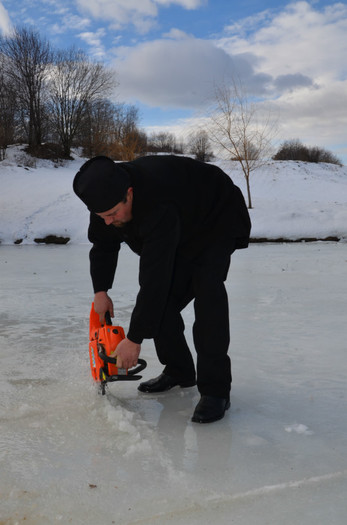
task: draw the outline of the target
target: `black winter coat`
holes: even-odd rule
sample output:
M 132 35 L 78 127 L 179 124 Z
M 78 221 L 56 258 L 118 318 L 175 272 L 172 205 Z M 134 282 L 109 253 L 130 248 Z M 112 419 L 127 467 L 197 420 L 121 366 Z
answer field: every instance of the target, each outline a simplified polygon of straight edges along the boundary
M 140 255 L 139 283 L 140 288 L 132 315 L 128 335 L 129 339 L 140 344 L 144 338 L 153 338 L 158 328 L 165 305 L 171 282 L 175 259 L 177 256 L 192 259 L 204 250 L 220 244 L 228 244 L 235 239 L 237 248 L 247 248 L 251 226 L 247 208 L 240 190 L 222 170 L 215 166 L 199 162 L 189 158 L 174 156 L 148 156 L 120 165 L 130 173 L 133 195 L 132 220 L 122 228 L 106 225 L 100 217 L 91 212 L 88 236 L 93 245 L 90 254 L 90 268 L 94 292 L 106 291 L 112 287 L 121 242 L 126 242 L 133 251 Z

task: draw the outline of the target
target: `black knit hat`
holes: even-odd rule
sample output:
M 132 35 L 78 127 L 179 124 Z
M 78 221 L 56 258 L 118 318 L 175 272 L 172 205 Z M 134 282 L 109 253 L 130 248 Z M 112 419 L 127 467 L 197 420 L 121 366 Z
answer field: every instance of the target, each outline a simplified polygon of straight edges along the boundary
M 90 211 L 97 213 L 101 213 L 109 210 L 123 200 L 130 185 L 130 177 L 127 171 L 120 165 L 115 163 L 109 158 L 105 156 L 97 156 L 84 163 L 75 177 L 73 183 L 73 189 L 76 194 L 86 205 Z

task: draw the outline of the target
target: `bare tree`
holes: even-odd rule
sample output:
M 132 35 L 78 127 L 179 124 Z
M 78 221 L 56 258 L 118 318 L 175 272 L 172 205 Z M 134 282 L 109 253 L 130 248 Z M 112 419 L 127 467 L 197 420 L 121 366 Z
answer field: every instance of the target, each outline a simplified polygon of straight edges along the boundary
M 188 141 L 188 146 L 189 152 L 195 156 L 195 159 L 204 162 L 209 162 L 214 156 L 209 139 L 208 134 L 205 130 L 201 130 L 191 134 Z
M 146 150 L 147 140 L 146 134 L 136 128 L 130 131 L 123 135 L 119 141 L 112 143 L 110 151 L 110 156 L 114 159 L 126 161 L 130 161 L 133 160 L 140 155 L 145 153 Z
M 115 107 L 115 118 L 113 140 L 111 148 L 111 157 L 118 160 L 132 160 L 140 154 L 145 153 L 147 145 L 147 137 L 144 132 L 140 131 L 138 126 L 139 116 L 139 111 L 137 106 L 120 104 Z
M 83 145 L 84 154 L 90 157 L 97 155 L 109 155 L 109 148 L 113 140 L 115 121 L 115 107 L 113 103 L 107 99 L 98 99 L 88 104 L 84 116 L 83 121 L 76 136 L 77 143 Z
M 4 159 L 7 146 L 14 141 L 15 128 L 16 118 L 15 120 L 16 112 L 16 103 L 15 90 L 14 90 L 10 80 L 4 71 L 4 62 L 7 58 L 0 54 L 0 160 Z
M 298 139 L 291 139 L 283 142 L 277 152 L 273 157 L 273 160 L 294 160 L 308 162 L 319 163 L 319 162 L 336 164 L 342 166 L 341 160 L 331 152 L 323 148 L 315 146 L 316 147 L 310 147 L 305 145 Z
M 79 134 L 80 138 L 80 142 L 83 146 L 85 154 L 90 157 L 96 155 L 105 155 L 109 156 L 115 160 L 131 160 L 146 152 L 147 138 L 144 132 L 140 131 L 138 127 L 139 111 L 137 107 L 132 105 L 118 104 L 114 104 L 110 101 L 106 99 L 102 99 L 89 104 Z
M 139 111 L 137 107 L 133 105 L 118 104 L 114 106 L 114 133 L 113 142 L 122 142 L 123 138 L 128 134 L 132 132 L 137 129 L 138 125 L 139 117 Z
M 148 146 L 148 150 L 155 153 L 161 152 L 170 153 L 181 153 L 180 147 L 177 144 L 175 135 L 169 132 L 163 132 L 152 133 L 149 138 Z
M 250 100 L 247 95 L 244 87 L 240 81 L 232 80 L 231 85 L 222 85 L 217 87 L 215 91 L 214 103 L 209 115 L 207 127 L 209 136 L 212 142 L 232 160 L 239 162 L 246 180 L 248 203 L 248 207 L 252 209 L 252 204 L 250 184 L 250 176 L 252 172 L 261 166 L 268 160 L 271 150 L 271 141 L 275 132 L 275 122 L 270 111 L 265 113 L 260 110 L 260 106 Z
M 115 83 L 113 73 L 108 70 L 100 63 L 92 62 L 83 51 L 72 48 L 65 51 L 58 51 L 55 56 L 54 65 L 51 70 L 48 84 L 49 94 L 49 106 L 51 122 L 53 128 L 59 136 L 63 148 L 63 152 L 66 157 L 70 156 L 73 141 L 81 126 L 87 110 L 91 103 L 107 95 Z
M 43 136 L 44 120 L 44 95 L 45 81 L 52 56 L 50 45 L 47 41 L 39 36 L 39 33 L 33 30 L 24 28 L 16 28 L 11 35 L 0 39 L 0 52 L 7 58 L 4 62 L 4 73 L 11 82 L 15 91 L 18 102 L 20 106 L 23 117 L 23 124 L 26 130 L 29 147 L 35 147 L 41 145 Z

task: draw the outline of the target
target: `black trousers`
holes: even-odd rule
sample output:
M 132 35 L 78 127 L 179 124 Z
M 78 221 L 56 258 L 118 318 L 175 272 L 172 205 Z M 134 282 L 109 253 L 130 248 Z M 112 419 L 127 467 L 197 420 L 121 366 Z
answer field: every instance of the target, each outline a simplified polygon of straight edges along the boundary
M 233 239 L 228 245 L 215 245 L 210 247 L 193 260 L 187 260 L 177 255 L 173 276 L 171 288 L 159 331 L 154 341 L 159 360 L 165 367 L 163 372 L 182 381 L 196 379 L 199 392 L 203 395 L 210 395 L 225 398 L 229 396 L 232 380 L 230 359 L 227 353 L 230 340 L 228 299 L 224 283 L 227 276 L 230 264 L 230 257 L 236 247 Z M 197 368 L 195 373 L 194 361 L 184 335 L 184 327 L 181 311 L 194 299 L 195 321 L 193 327 L 193 337 L 195 349 L 197 353 Z

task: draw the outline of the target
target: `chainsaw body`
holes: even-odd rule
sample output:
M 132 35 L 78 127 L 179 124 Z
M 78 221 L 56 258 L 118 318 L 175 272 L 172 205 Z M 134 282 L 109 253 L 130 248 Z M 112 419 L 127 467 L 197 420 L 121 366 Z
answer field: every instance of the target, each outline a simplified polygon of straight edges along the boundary
M 90 315 L 89 336 L 89 353 L 91 373 L 93 380 L 101 385 L 101 391 L 104 396 L 107 382 L 141 379 L 142 376 L 136 375 L 147 366 L 146 362 L 142 359 L 138 359 L 138 366 L 133 369 L 117 368 L 117 361 L 116 357 L 109 357 L 115 350 L 117 346 L 125 337 L 123 328 L 119 326 L 113 326 L 108 311 L 105 317 L 105 324 L 100 324 L 99 316 L 94 309 L 94 303 L 92 304 Z

